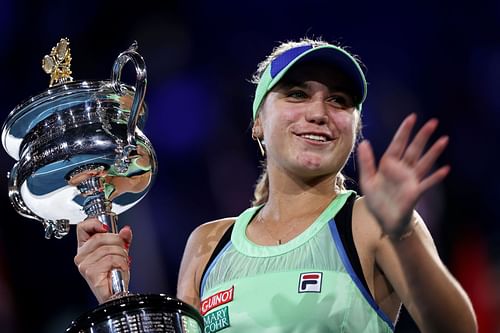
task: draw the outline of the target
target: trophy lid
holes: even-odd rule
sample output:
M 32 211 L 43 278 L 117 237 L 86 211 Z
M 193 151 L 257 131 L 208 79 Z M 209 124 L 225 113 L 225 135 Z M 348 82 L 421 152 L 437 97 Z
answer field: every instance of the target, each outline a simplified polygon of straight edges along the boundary
M 115 100 L 120 104 L 124 103 L 123 112 L 128 113 L 132 106 L 131 101 L 135 93 L 135 89 L 117 81 L 103 81 L 91 82 L 85 81 L 73 82 L 71 67 L 71 50 L 69 46 L 70 42 L 67 38 L 61 38 L 59 42 L 52 48 L 50 54 L 44 56 L 42 60 L 42 68 L 50 77 L 49 89 L 42 93 L 30 98 L 17 106 L 9 115 L 2 128 L 2 143 L 8 154 L 16 160 L 20 159 L 19 152 L 22 140 L 40 122 L 54 114 L 63 112 L 79 106 L 85 109 L 98 108 L 101 100 Z M 142 129 L 144 123 L 140 114 L 138 127 Z M 136 49 L 138 44 L 134 42 L 131 48 Z M 145 114 L 144 110 L 140 110 L 141 115 Z
M 41 93 L 26 100 L 18 105 L 11 111 L 3 125 L 2 130 L 2 144 L 7 153 L 16 160 L 20 160 L 20 152 L 21 144 L 26 135 L 39 123 L 50 116 L 56 114 L 60 114 L 66 111 L 71 112 L 71 110 L 78 107 L 89 109 L 103 104 L 103 101 L 114 101 L 120 106 L 119 109 L 128 116 L 135 91 L 135 88 L 124 84 L 120 84 L 120 94 L 115 90 L 114 85 L 111 81 L 74 81 L 54 86 Z M 137 126 L 142 130 L 145 124 L 147 108 L 144 103 Z

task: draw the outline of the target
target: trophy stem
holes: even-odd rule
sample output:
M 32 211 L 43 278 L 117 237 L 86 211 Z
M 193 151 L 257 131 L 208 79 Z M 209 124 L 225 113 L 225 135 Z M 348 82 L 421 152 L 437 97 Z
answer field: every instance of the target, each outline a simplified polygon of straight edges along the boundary
M 100 176 L 93 176 L 84 180 L 77 185 L 78 189 L 85 198 L 83 208 L 88 217 L 95 217 L 102 223 L 108 226 L 109 230 L 108 232 L 117 234 L 119 230 L 117 226 L 117 216 L 111 209 L 112 204 L 110 200 L 106 199 L 105 193 L 102 185 Z M 122 276 L 122 271 L 118 269 L 113 269 L 111 272 L 111 289 L 113 294 L 111 298 L 116 298 L 129 294 Z

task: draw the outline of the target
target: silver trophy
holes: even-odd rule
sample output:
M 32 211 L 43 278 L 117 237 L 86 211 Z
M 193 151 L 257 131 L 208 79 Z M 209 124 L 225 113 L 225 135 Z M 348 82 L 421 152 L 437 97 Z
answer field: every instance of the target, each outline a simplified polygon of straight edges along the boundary
M 136 43 L 116 57 L 110 81 L 73 81 L 70 68 L 71 57 L 68 39 L 63 39 L 43 58 L 42 67 L 51 77 L 49 89 L 17 106 L 9 115 L 2 128 L 2 143 L 7 153 L 17 161 L 8 176 L 9 197 L 16 211 L 23 216 L 41 222 L 45 230 L 45 238 L 61 238 L 69 232 L 71 226 L 90 216 L 96 217 L 114 233 L 118 232 L 117 215 L 132 207 L 145 196 L 152 184 L 157 170 L 157 161 L 153 147 L 142 131 L 145 124 L 147 110 L 144 100 L 147 79 L 144 60 L 138 52 Z M 71 323 L 67 329 L 67 333 L 163 332 L 190 333 L 203 331 L 203 320 L 199 313 L 191 306 L 177 299 L 160 294 L 156 295 L 129 294 L 124 284 L 121 271 L 114 269 L 111 273 L 113 296 L 111 300 L 84 314 Z M 123 66 L 130 61 L 135 65 L 136 81 L 135 87 L 129 86 L 120 81 Z

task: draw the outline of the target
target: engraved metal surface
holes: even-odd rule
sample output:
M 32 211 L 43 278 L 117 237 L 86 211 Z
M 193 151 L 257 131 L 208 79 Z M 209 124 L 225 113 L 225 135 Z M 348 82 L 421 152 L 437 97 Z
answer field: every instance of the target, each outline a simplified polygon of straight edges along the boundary
M 129 295 L 103 304 L 96 308 L 82 315 L 71 323 L 65 332 L 70 333 L 181 333 L 202 333 L 203 321 L 201 316 L 193 307 L 174 298 L 169 297 L 165 295 Z

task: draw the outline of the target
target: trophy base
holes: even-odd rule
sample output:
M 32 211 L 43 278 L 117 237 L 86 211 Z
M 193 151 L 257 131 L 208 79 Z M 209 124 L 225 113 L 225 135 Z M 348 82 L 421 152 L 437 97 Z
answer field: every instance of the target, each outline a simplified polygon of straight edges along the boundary
M 66 330 L 67 333 L 175 333 L 201 333 L 203 330 L 203 319 L 196 309 L 189 305 L 177 299 L 162 294 L 158 295 L 150 294 L 146 295 L 134 294 L 125 296 L 114 299 L 102 304 L 96 308 L 83 314 L 71 323 L 71 324 Z

